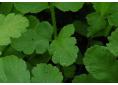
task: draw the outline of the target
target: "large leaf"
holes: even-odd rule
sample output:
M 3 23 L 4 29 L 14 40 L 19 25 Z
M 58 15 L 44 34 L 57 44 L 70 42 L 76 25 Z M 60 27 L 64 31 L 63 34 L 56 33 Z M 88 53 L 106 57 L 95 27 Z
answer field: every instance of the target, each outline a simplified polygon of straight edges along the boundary
M 49 42 L 51 38 L 53 30 L 52 26 L 47 22 L 42 22 L 38 24 L 34 27 L 35 28 L 30 29 L 21 36 L 20 38 L 16 39 L 13 40 L 12 47 L 19 51 L 22 51 L 26 54 L 32 54 L 35 50 L 37 54 L 38 53 L 39 53 L 41 54 L 47 51 L 49 47 Z
M 20 34 L 25 32 L 27 27 L 28 27 L 29 23 L 27 19 L 28 18 L 23 17 L 22 15 L 18 14 L 10 13 L 12 14 L 9 14 L 6 16 L 2 14 L 0 14 L 0 45 L 7 45 L 11 43 L 11 39 L 9 38 L 17 38 L 21 36 L 22 35 Z
M 55 3 L 55 6 L 59 9 L 63 11 L 71 11 L 75 12 L 82 8 L 82 7 L 84 3 L 82 2 L 76 3 L 78 2 L 57 2 L 59 3 Z
M 85 54 L 84 62 L 85 66 L 89 73 L 93 75 L 96 79 L 101 80 L 109 80 L 113 79 L 114 76 L 112 76 L 113 72 L 112 74 L 111 70 L 115 62 L 115 57 L 113 55 L 106 47 L 102 46 L 94 45 L 93 47 L 89 48 L 88 49 L 86 53 Z
M 16 2 L 18 3 L 14 3 L 15 8 L 19 11 L 23 13 L 30 13 L 28 12 L 33 13 L 41 12 L 43 10 L 48 8 L 48 3 L 38 2 Z
M 57 67 L 53 66 L 50 64 L 45 64 L 41 63 L 43 64 L 38 64 L 37 66 L 33 68 L 32 72 L 33 76 L 31 80 L 33 81 L 31 82 L 35 82 L 36 84 L 36 82 L 41 83 L 57 83 L 62 82 L 63 78 L 62 74 Z
M 70 25 L 65 26 L 61 31 L 56 39 L 53 41 L 52 42 L 50 46 L 50 50 L 49 48 L 50 54 L 52 54 L 52 61 L 57 64 L 58 63 L 62 65 L 63 66 L 68 66 L 72 64 L 76 61 L 77 58 L 78 48 L 75 44 L 76 44 L 76 39 L 73 37 L 70 36 L 74 33 L 74 27 L 71 23 Z
M 23 83 L 30 82 L 30 74 L 28 70 L 27 71 L 26 63 L 22 60 L 13 55 L 9 56 L 8 56 L 1 58 L 0 59 L 0 82 L 3 83 L 1 82 L 8 83 L 6 82 L 11 83 L 19 83 L 17 82 L 21 83 L 25 82 Z

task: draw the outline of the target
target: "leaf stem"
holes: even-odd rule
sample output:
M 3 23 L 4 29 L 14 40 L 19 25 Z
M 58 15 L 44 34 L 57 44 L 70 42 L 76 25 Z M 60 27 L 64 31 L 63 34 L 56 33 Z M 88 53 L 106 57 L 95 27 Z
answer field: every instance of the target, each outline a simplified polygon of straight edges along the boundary
M 54 38 L 58 37 L 57 36 L 57 31 L 56 20 L 54 7 L 53 2 L 50 2 L 49 5 L 50 6 L 51 18 L 54 30 Z

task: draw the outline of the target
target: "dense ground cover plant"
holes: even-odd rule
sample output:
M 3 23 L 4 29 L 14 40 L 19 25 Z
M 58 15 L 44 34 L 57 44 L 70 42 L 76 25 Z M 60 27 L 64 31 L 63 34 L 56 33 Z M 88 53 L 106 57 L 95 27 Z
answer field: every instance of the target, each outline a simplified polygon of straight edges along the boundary
M 22 2 L 18 3 L 14 2 L 10 3 L 6 3 L 2 2 L 0 5 L 0 82 L 2 83 L 9 82 L 18 83 L 22 82 L 26 83 L 30 82 L 39 83 L 59 83 L 63 82 L 84 83 L 90 83 L 99 82 L 97 83 L 106 82 L 112 83 L 114 82 L 118 82 L 118 73 L 117 75 L 118 67 L 118 63 L 117 59 L 118 53 L 118 28 L 117 30 L 118 24 L 118 3 L 98 3 L 90 2 L 92 3 L 76 2 L 71 3 L 67 2 L 65 3 L 59 2 L 55 3 L 51 2 L 43 3 L 39 2 L 35 3 L 26 3 Z

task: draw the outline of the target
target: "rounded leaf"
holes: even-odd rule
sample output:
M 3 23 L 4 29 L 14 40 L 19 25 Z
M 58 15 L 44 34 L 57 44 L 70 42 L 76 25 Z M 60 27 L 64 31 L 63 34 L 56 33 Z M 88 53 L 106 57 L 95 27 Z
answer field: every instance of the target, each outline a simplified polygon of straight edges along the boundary
M 25 83 L 28 82 L 26 83 L 30 82 L 30 74 L 28 70 L 27 69 L 26 63 L 21 59 L 20 59 L 13 55 L 9 56 L 8 56 L 1 58 L 0 59 L 0 82 L 3 83 L 1 82 L 8 83 Z
M 94 45 L 93 47 L 89 48 L 88 49 L 86 53 L 85 54 L 84 60 L 84 64 L 89 73 L 93 75 L 95 78 L 100 80 L 109 79 L 111 78 L 111 74 L 112 74 L 110 71 L 110 70 L 114 63 L 115 59 L 113 55 L 106 47 L 102 46 Z
M 75 12 L 82 8 L 82 7 L 84 3 L 82 2 L 57 2 L 59 3 L 55 3 L 55 6 L 59 9 L 63 11 L 71 11 Z
M 53 66 L 50 64 L 45 64 L 41 63 L 43 64 L 38 64 L 37 66 L 33 68 L 32 72 L 33 76 L 31 80 L 33 81 L 31 82 L 37 83 L 35 82 L 40 83 L 57 83 L 62 82 L 63 78 L 62 74 L 57 67 Z
M 43 10 L 48 8 L 48 3 L 46 2 L 47 3 L 41 2 L 16 2 L 18 3 L 14 3 L 15 8 L 19 11 L 23 13 L 30 13 L 28 12 L 33 13 L 41 12 Z

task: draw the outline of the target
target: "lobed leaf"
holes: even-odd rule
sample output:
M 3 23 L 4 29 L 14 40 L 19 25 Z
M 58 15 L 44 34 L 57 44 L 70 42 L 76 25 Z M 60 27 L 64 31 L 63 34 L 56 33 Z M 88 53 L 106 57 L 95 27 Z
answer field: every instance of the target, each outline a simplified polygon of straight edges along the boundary
M 73 37 L 70 36 L 74 33 L 74 27 L 71 23 L 70 25 L 65 26 L 61 31 L 56 39 L 52 41 L 51 46 L 50 44 L 50 48 L 49 51 L 51 55 L 52 53 L 52 61 L 57 64 L 57 63 L 63 66 L 68 66 L 72 64 L 76 61 L 77 57 L 77 55 L 78 51 L 79 51 L 77 46 L 75 45 L 76 43 L 76 39 Z
M 35 82 L 40 83 L 57 83 L 62 82 L 63 78 L 62 74 L 57 67 L 50 65 L 52 64 L 47 64 L 41 63 L 43 64 L 38 64 L 37 66 L 33 68 L 32 72 L 33 76 L 31 80 L 33 81 L 31 82 L 34 82 L 37 83 Z
M 48 50 L 49 46 L 49 41 L 51 40 L 52 32 L 53 34 L 53 29 L 51 25 L 47 22 L 40 22 L 42 23 L 38 23 L 37 26 L 36 24 L 34 28 L 30 29 L 21 36 L 20 38 L 16 39 L 13 40 L 12 47 L 19 51 L 22 51 L 26 54 L 31 54 L 35 51 L 37 52 L 35 53 L 42 54 Z
M 27 27 L 29 26 L 29 22 L 26 17 L 23 16 L 19 14 L 9 13 L 11 14 L 9 14 L 6 16 L 2 14 L 0 14 L 0 45 L 7 45 L 11 43 L 11 38 L 17 38 L 21 36 L 21 34 L 25 32 Z

